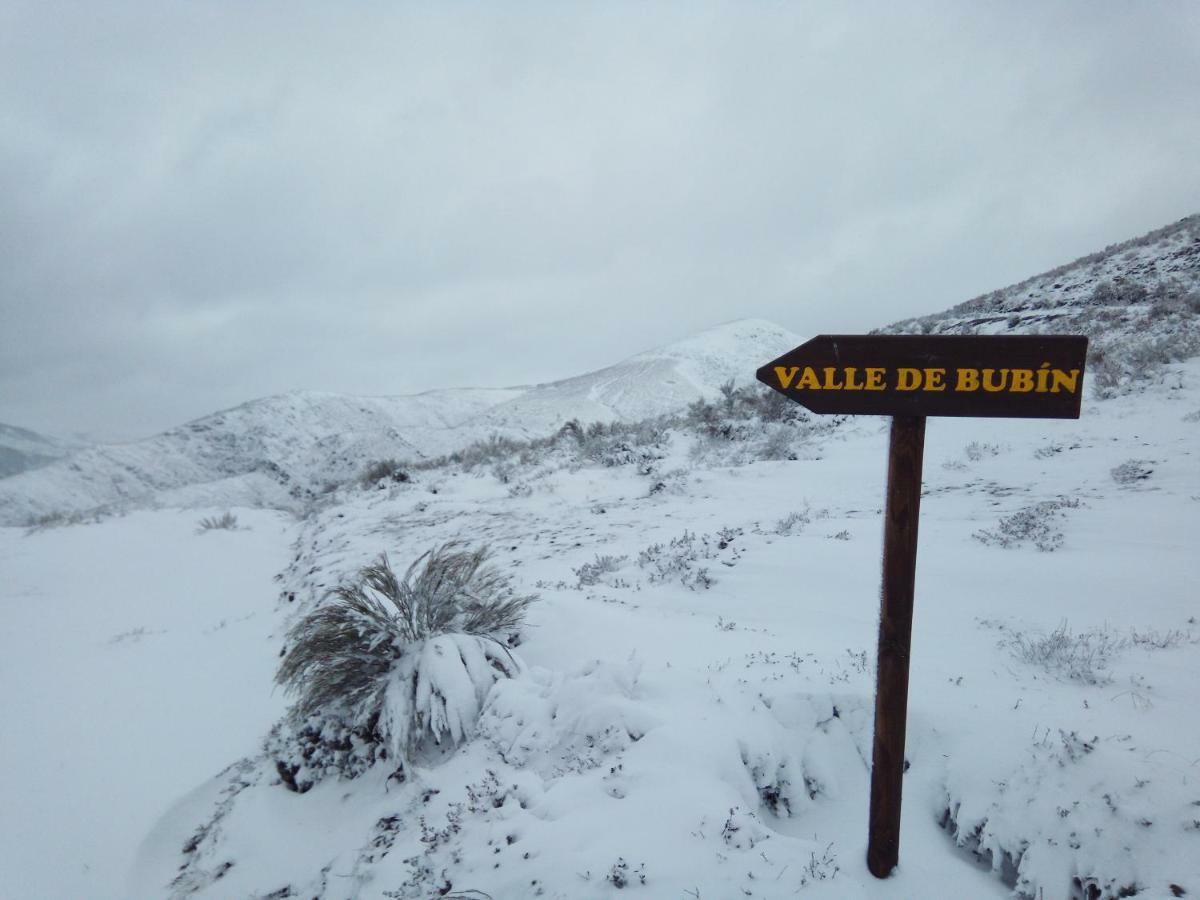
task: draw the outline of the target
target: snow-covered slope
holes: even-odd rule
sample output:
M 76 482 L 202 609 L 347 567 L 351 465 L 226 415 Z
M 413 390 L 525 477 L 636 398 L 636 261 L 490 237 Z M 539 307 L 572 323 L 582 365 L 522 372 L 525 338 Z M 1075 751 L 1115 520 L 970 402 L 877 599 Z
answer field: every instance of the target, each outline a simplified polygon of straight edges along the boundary
M 1200 289 L 1200 213 L 1129 241 L 1117 244 L 1019 283 L 969 300 L 946 311 L 899 322 L 882 330 L 890 332 L 957 333 L 991 333 L 1040 329 L 1047 332 L 1088 333 L 1107 339 L 1130 336 L 1150 330 L 1172 332 L 1171 323 L 1159 325 Z
M 0 423 L 0 479 L 28 470 L 47 465 L 80 449 L 81 445 L 46 436 L 27 429 Z
M 447 453 L 497 433 L 512 437 L 542 436 L 573 417 L 584 421 L 635 420 L 679 410 L 698 397 L 712 397 L 723 382 L 745 380 L 759 362 L 798 343 L 796 336 L 767 322 L 745 320 L 724 325 L 591 374 L 526 388 L 442 390 L 400 397 L 358 397 L 316 392 L 299 392 L 260 399 L 199 419 L 143 441 L 93 447 L 62 462 L 0 482 L 0 524 L 22 524 L 46 516 L 117 506 L 234 504 L 296 509 L 328 485 L 354 476 L 370 461 L 389 458 L 412 459 Z
M 715 397 L 720 386 L 730 380 L 739 385 L 753 380 L 753 373 L 761 362 L 802 342 L 798 336 L 768 321 L 744 319 L 709 329 L 681 341 L 639 354 L 604 369 L 556 382 L 539 385 L 513 399 L 494 407 L 479 419 L 449 433 L 437 435 L 451 449 L 495 432 L 512 438 L 545 436 L 573 418 L 585 424 L 594 421 L 636 421 L 680 410 L 697 399 Z

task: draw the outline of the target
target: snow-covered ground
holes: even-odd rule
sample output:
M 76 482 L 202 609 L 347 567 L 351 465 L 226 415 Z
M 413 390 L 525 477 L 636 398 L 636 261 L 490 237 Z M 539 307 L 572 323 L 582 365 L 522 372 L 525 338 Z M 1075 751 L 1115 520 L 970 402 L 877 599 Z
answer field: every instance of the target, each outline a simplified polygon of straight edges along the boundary
M 271 689 L 276 642 L 267 639 L 276 626 L 273 577 L 285 564 L 295 525 L 280 513 L 237 509 L 238 531 L 195 532 L 206 511 L 140 512 L 90 525 L 27 533 L 13 528 L 0 529 L 0 596 L 4 620 L 0 649 L 0 834 L 0 896 L 7 898 L 133 898 L 124 884 L 138 845 L 170 799 L 188 792 L 256 743 L 284 705 Z
M 883 883 L 864 866 L 886 429 L 884 419 L 854 419 L 797 447 L 799 459 L 724 466 L 696 462 L 692 434 L 672 433 L 648 465 L 578 465 L 551 454 L 524 466 L 432 469 L 376 490 L 344 487 L 304 521 L 235 509 L 244 530 L 194 532 L 203 511 L 151 511 L 35 533 L 0 528 L 4 734 L 0 742 L 0 894 L 6 897 L 433 897 L 450 882 L 450 896 L 506 898 L 1003 897 L 1014 882 L 1030 896 L 1087 896 L 1071 880 L 1096 877 L 1105 896 L 1169 897 L 1200 893 L 1200 629 L 1194 584 L 1200 579 L 1200 361 L 1171 367 L 1160 381 L 1111 400 L 1086 399 L 1079 422 L 931 419 L 927 433 L 900 869 Z M 529 671 L 493 689 L 473 740 L 440 765 L 411 769 L 401 784 L 382 766 L 354 780 L 327 779 L 303 795 L 285 790 L 260 745 L 285 702 L 270 685 L 287 624 L 383 550 L 400 566 L 447 539 L 490 544 L 522 589 L 539 593 L 518 651 Z M 672 539 L 696 555 L 663 580 L 644 551 L 669 560 Z M 590 585 L 577 572 L 600 555 L 616 558 Z

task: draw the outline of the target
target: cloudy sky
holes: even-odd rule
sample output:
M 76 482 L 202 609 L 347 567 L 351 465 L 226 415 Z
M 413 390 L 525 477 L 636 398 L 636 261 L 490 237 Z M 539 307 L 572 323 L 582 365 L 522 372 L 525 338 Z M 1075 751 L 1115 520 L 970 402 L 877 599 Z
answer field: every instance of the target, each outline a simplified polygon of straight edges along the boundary
M 256 396 L 300 388 L 369 394 L 407 393 L 435 387 L 531 383 L 573 375 L 733 318 L 766 317 L 800 334 L 858 331 L 951 305 L 1200 210 L 1200 3 L 836 3 L 247 4 L 239 2 L 0 2 L 0 421 L 54 433 L 135 438 Z

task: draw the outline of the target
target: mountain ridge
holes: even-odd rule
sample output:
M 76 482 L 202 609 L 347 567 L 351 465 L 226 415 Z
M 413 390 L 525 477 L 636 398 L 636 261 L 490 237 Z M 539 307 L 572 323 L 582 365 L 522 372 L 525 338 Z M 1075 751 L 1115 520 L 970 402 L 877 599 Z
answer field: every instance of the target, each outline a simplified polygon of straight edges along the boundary
M 745 319 L 726 323 L 635 355 L 609 367 L 563 380 L 516 388 L 441 388 L 413 395 L 367 397 L 312 391 L 298 391 L 258 398 L 175 427 L 141 441 L 92 447 L 64 460 L 0 481 L 0 524 L 25 524 L 62 513 L 75 514 L 98 508 L 154 503 L 222 505 L 234 502 L 298 510 L 326 484 L 353 478 L 371 461 L 387 458 L 425 458 L 443 455 L 495 434 L 516 439 L 545 435 L 568 420 L 635 420 L 680 410 L 696 399 L 715 396 L 722 383 L 754 368 L 753 364 L 800 341 L 784 329 L 763 320 Z

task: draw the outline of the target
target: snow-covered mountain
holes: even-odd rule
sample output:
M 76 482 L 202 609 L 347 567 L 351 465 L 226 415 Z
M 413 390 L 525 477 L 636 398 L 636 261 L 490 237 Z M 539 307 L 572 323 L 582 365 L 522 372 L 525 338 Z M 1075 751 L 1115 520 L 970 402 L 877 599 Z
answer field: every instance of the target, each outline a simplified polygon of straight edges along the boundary
M 2 478 L 50 464 L 80 449 L 80 444 L 51 437 L 23 428 L 0 423 L 0 478 Z
M 589 421 L 635 420 L 676 411 L 700 397 L 712 397 L 724 381 L 745 381 L 760 361 L 799 343 L 798 337 L 771 323 L 741 319 L 594 372 L 561 381 L 527 387 L 438 390 L 410 396 L 360 397 L 314 392 L 298 392 L 259 399 L 179 426 L 143 441 L 93 447 L 63 461 L 0 482 L 0 524 L 22 524 L 48 515 L 71 514 L 110 506 L 228 504 L 292 508 L 319 492 L 324 485 L 354 476 L 370 461 L 389 458 L 412 459 L 445 454 L 495 433 L 516 438 L 545 435 L 571 418 Z

